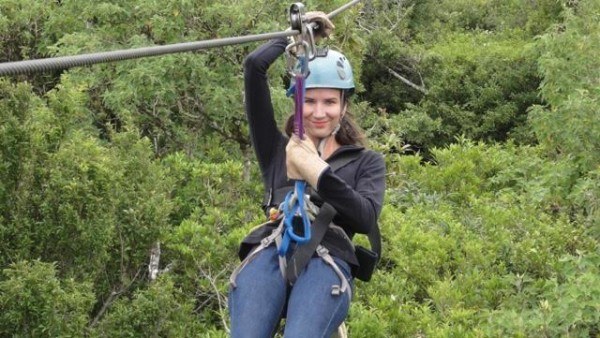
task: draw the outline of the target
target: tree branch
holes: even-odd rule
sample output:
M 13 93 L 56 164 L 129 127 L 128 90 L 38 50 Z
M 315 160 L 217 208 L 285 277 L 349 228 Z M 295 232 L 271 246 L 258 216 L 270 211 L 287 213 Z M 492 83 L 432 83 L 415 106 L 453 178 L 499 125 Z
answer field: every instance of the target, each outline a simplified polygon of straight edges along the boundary
M 390 68 L 386 66 L 386 68 L 391 75 L 392 75 L 406 84 L 411 87 L 425 94 L 429 93 L 428 92 L 427 89 L 422 86 L 415 84 Z
M 127 286 L 122 285 L 117 288 L 113 288 L 108 298 L 104 303 L 102 307 L 89 325 L 89 328 L 93 327 L 98 324 L 98 323 L 108 309 L 117 298 L 124 292 L 129 289 L 136 280 L 142 269 L 139 269 L 136 274 Z
M 104 303 L 102 307 L 98 313 L 90 324 L 90 328 L 96 326 L 99 321 L 103 316 L 103 315 L 121 293 L 125 290 L 124 288 L 120 288 L 118 291 L 112 290 L 108 298 Z
M 149 273 L 149 278 L 151 282 L 155 280 L 157 277 L 159 273 L 159 268 L 160 258 L 161 252 L 160 243 L 158 240 L 152 248 L 150 254 L 150 259 L 148 267 Z
M 227 301 L 226 296 L 221 293 L 217 284 L 219 277 L 228 270 L 222 270 L 215 275 L 214 276 L 209 268 L 207 273 L 204 269 L 200 268 L 199 271 L 202 279 L 202 277 L 209 281 L 212 289 L 217 300 L 217 304 L 219 309 L 219 315 L 221 318 L 224 329 L 229 333 L 230 331 L 229 327 L 228 327 L 225 314 L 225 310 Z

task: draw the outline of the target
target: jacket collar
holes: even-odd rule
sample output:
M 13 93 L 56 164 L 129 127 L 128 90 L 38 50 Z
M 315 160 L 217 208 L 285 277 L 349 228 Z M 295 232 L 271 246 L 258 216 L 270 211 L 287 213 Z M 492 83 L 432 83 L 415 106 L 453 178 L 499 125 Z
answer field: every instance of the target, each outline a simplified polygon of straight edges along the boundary
M 352 152 L 359 152 L 366 148 L 364 146 L 354 145 L 342 145 L 332 153 L 326 161 L 329 161 L 337 157 L 342 155 L 340 154 L 344 154 Z

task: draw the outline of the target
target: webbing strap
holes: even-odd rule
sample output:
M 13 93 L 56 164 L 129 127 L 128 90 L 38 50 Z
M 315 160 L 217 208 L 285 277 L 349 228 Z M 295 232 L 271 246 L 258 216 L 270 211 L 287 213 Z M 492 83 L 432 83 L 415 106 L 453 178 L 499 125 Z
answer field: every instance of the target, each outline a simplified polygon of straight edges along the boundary
M 382 248 L 381 234 L 379 226 L 376 224 L 374 227 L 373 226 L 367 235 L 371 248 L 371 250 L 377 254 L 378 260 L 378 262 L 381 258 Z
M 285 273 L 286 278 L 292 285 L 296 281 L 298 277 L 310 260 L 313 254 L 319 245 L 328 229 L 331 222 L 336 214 L 336 210 L 329 203 L 324 203 L 312 224 L 312 235 L 309 242 L 297 248 L 288 261 Z
M 341 286 L 337 285 L 332 285 L 332 295 L 337 296 L 343 293 L 347 292 L 350 300 L 351 300 L 352 296 L 352 290 L 348 281 L 338 265 L 333 258 L 329 253 L 328 249 L 321 245 L 319 245 L 316 250 L 318 255 L 329 265 L 330 265 L 339 278 L 340 278 Z
M 230 284 L 233 288 L 237 287 L 236 282 L 237 277 L 242 269 L 246 267 L 258 254 L 260 252 L 269 246 L 275 241 L 277 243 L 277 247 L 279 247 L 281 238 L 281 234 L 283 230 L 283 218 L 279 225 L 269 236 L 262 239 L 260 244 L 250 252 L 240 264 L 234 270 L 230 276 Z M 279 260 L 280 268 L 282 274 L 284 273 L 285 261 L 285 256 L 282 261 L 281 256 Z
M 281 222 L 279 227 L 273 230 L 272 234 L 261 241 L 261 244 L 256 247 L 232 273 L 230 277 L 230 284 L 233 288 L 237 288 L 236 279 L 240 272 L 263 250 L 275 242 L 278 249 L 281 241 L 281 235 L 283 228 L 283 222 Z M 325 247 L 321 245 L 318 245 L 316 251 L 318 255 L 326 264 L 330 265 L 340 280 L 341 285 L 332 285 L 332 295 L 337 296 L 343 293 L 347 293 L 350 299 L 352 298 L 352 292 L 350 284 L 336 262 Z M 287 264 L 285 257 L 278 256 L 280 270 L 285 279 L 285 272 Z M 311 257 L 307 258 L 310 260 Z

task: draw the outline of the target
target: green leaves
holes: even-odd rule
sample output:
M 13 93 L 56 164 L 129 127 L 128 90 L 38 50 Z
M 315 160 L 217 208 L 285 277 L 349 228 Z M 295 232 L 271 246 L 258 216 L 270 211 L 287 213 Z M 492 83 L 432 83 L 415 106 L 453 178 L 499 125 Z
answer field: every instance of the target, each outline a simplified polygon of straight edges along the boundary
M 600 162 L 600 132 L 598 126 L 598 82 L 600 63 L 594 55 L 598 53 L 600 42 L 598 35 L 600 24 L 597 18 L 590 14 L 598 10 L 598 4 L 593 1 L 582 3 L 578 11 L 567 10 L 565 14 L 566 18 L 564 25 L 557 27 L 540 38 L 538 46 L 542 53 L 539 63 L 541 73 L 544 79 L 541 85 L 541 94 L 548 103 L 547 107 L 537 106 L 532 109 L 532 126 L 540 141 L 551 153 L 561 157 L 572 156 L 584 172 L 595 169 Z
M 598 267 L 598 256 L 582 256 L 566 255 L 560 259 L 557 267 L 558 277 L 547 281 L 526 285 L 522 292 L 537 295 L 537 300 L 519 307 L 509 303 L 500 310 L 489 312 L 495 319 L 484 329 L 485 335 L 538 336 L 544 335 L 551 336 L 563 336 L 588 337 L 596 333 L 598 318 L 598 308 L 597 301 L 600 291 L 597 281 Z
M 4 269 L 0 275 L 0 322 L 0 334 L 7 336 L 28 337 L 69 337 L 80 336 L 85 329 L 88 319 L 88 313 L 91 309 L 94 299 L 90 284 L 78 282 L 72 279 L 58 277 L 55 265 L 37 260 L 35 261 L 22 261 L 15 263 Z
M 412 336 L 420 334 L 431 336 L 535 336 L 546 333 L 551 336 L 568 334 L 584 336 L 594 330 L 595 305 L 590 306 L 597 291 L 592 286 L 589 292 L 576 292 L 593 272 L 588 262 L 596 259 L 597 237 L 589 235 L 587 226 L 569 221 L 568 216 L 571 200 L 567 195 L 577 174 L 576 165 L 569 161 L 548 161 L 540 149 L 507 145 L 492 146 L 460 140 L 454 145 L 433 151 L 434 164 L 421 165 L 418 158 L 411 156 L 399 157 L 388 166 L 388 171 L 402 176 L 388 180 L 387 203 L 380 220 L 384 239 L 383 264 L 371 283 L 359 284 L 358 294 L 349 323 L 358 332 L 369 332 L 376 336 Z M 576 297 L 582 302 L 573 316 L 559 316 L 560 311 L 566 311 Z M 377 328 L 369 327 L 365 318 L 388 324 Z M 374 307 L 377 311 L 365 313 L 365 306 Z M 588 180 L 585 188 L 594 191 Z
M 118 299 L 98 326 L 90 330 L 90 337 L 132 337 L 136 336 L 197 337 L 207 329 L 195 320 L 193 299 L 188 295 L 183 294 L 174 284 L 168 277 L 159 279 L 148 288 L 137 290 L 131 300 L 123 299 Z
M 388 169 L 386 199 L 381 219 L 384 247 L 382 266 L 370 283 L 359 282 L 347 323 L 352 337 L 485 337 L 590 336 L 598 333 L 598 249 L 600 213 L 598 99 L 598 6 L 595 2 L 542 0 L 420 1 L 373 0 L 335 18 L 336 32 L 325 43 L 348 54 L 360 82 L 351 111 L 367 132 L 371 147 L 384 153 Z M 227 336 L 227 277 L 235 265 L 239 241 L 264 218 L 260 207 L 262 183 L 253 156 L 243 111 L 242 60 L 258 43 L 77 68 L 65 71 L 0 79 L 0 257 L 0 336 Z M 3 1 L 0 5 L 0 61 L 140 47 L 285 30 L 287 3 L 273 0 L 179 1 Z M 284 93 L 287 77 L 282 60 L 268 70 L 277 120 L 282 122 L 293 108 Z M 146 274 L 151 249 L 155 253 L 158 243 L 162 244 L 157 279 L 151 281 Z M 347 1 L 312 1 L 306 8 L 329 12 Z
M 374 42 L 368 52 L 378 61 L 368 65 L 363 76 L 367 90 L 364 97 L 390 112 L 390 118 L 395 120 L 407 143 L 428 147 L 450 144 L 458 134 L 477 140 L 496 141 L 505 141 L 511 136 L 521 143 L 532 140 L 523 129 L 527 116 L 527 110 L 531 105 L 539 102 L 536 92 L 538 84 L 534 57 L 526 43 L 518 34 L 479 32 L 447 33 L 446 39 L 431 46 L 403 46 L 389 37 L 387 42 Z

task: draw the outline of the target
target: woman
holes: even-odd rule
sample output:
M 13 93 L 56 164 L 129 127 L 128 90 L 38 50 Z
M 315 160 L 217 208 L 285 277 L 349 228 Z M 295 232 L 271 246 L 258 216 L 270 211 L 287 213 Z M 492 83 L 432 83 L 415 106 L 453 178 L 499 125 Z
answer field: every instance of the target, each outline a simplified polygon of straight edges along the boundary
M 292 117 L 288 120 L 285 134 L 278 130 L 271 101 L 267 75 L 268 67 L 286 50 L 287 40 L 279 39 L 266 43 L 248 55 L 244 63 L 245 81 L 245 104 L 252 142 L 256 153 L 267 193 L 263 205 L 268 215 L 282 203 L 285 193 L 293 189 L 293 179 L 305 180 L 316 194 L 310 198 L 318 205 L 329 203 L 337 213 L 332 222 L 338 227 L 328 229 L 321 243 L 333 259 L 335 269 L 315 254 L 292 284 L 283 276 L 275 242 L 263 248 L 233 274 L 229 300 L 232 337 L 272 337 L 278 328 L 281 318 L 286 317 L 284 337 L 329 337 L 344 320 L 348 312 L 353 284 L 351 269 L 359 264 L 350 240 L 355 233 L 367 233 L 375 226 L 382 207 L 385 185 L 385 164 L 382 156 L 374 151 L 364 151 L 363 135 L 350 118 L 348 111 L 349 97 L 355 88 L 349 61 L 341 54 L 332 50 L 319 55 L 308 64 L 310 72 L 305 81 L 306 90 L 303 110 L 304 140 L 292 135 L 293 126 Z M 247 237 L 242 245 L 241 257 L 247 256 L 248 246 L 254 246 L 273 232 L 278 222 L 268 222 Z M 306 13 L 312 21 L 316 21 L 322 29 L 317 35 L 326 36 L 333 26 L 324 13 Z M 354 159 L 335 171 L 328 165 L 337 158 L 349 155 Z M 332 286 L 340 285 L 340 277 L 351 289 L 341 293 L 332 293 Z

